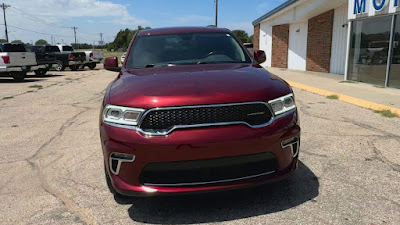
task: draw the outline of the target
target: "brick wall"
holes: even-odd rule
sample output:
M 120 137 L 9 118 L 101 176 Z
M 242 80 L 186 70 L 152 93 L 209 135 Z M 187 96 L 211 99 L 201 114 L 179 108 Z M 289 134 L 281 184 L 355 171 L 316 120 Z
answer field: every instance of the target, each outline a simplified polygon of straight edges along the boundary
M 256 24 L 258 25 L 254 26 L 254 30 L 253 43 L 254 47 L 253 45 L 254 50 L 259 50 L 260 30 L 260 24 Z
M 307 51 L 307 70 L 309 71 L 324 72 L 328 73 L 330 70 L 331 50 L 332 44 L 332 38 L 334 15 L 334 9 L 312 18 L 308 22 L 308 28 Z
M 288 56 L 289 33 L 289 24 L 286 24 L 282 25 L 272 26 L 272 59 L 271 65 L 272 67 L 287 68 Z

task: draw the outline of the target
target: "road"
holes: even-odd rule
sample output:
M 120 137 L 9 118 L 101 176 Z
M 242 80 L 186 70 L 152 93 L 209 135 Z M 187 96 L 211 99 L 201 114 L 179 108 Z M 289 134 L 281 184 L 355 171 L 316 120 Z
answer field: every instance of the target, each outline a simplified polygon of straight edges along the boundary
M 201 195 L 148 198 L 114 198 L 107 189 L 103 171 L 102 153 L 99 140 L 98 121 L 99 110 L 104 90 L 116 74 L 102 70 L 53 72 L 50 76 L 29 78 L 25 83 L 15 83 L 6 78 L 0 78 L 0 166 L 2 172 L 0 178 L 0 224 L 129 224 L 133 223 L 180 224 L 212 223 L 221 222 L 227 224 L 400 224 L 400 118 L 386 118 L 369 110 L 295 89 L 296 98 L 301 117 L 302 141 L 299 170 L 290 178 L 280 183 L 244 190 Z

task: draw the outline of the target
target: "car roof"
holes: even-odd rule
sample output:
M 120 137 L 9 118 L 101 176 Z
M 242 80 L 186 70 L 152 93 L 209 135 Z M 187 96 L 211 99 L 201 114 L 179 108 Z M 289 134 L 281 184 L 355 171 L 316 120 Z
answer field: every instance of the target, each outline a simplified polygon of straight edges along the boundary
M 167 34 L 180 33 L 196 33 L 215 32 L 224 32 L 222 33 L 230 32 L 230 30 L 225 28 L 211 27 L 169 27 L 167 28 L 157 28 L 153 29 L 143 30 L 138 33 L 138 36 L 153 35 Z

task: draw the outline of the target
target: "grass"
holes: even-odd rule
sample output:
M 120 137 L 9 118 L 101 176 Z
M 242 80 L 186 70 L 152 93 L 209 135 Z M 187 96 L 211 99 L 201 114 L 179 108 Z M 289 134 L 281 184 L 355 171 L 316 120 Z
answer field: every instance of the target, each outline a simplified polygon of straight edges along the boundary
M 34 88 L 41 89 L 44 87 L 41 85 L 31 85 L 33 86 L 29 86 L 29 88 Z
M 376 88 L 386 88 L 384 86 L 376 85 L 372 86 Z
M 328 95 L 330 96 L 326 96 L 326 98 L 334 100 L 338 100 L 339 98 L 339 96 L 335 95 Z
M 3 97 L 3 100 L 12 99 L 15 97 L 13 96 L 6 96 L 8 97 Z
M 343 81 L 338 82 L 340 83 L 358 83 L 358 82 L 350 80 L 345 80 Z
M 391 112 L 393 111 L 387 110 L 372 110 L 376 113 L 380 114 L 385 117 L 392 118 L 398 117 L 400 116 L 396 113 Z
M 30 90 L 25 93 L 31 93 L 35 91 L 32 90 Z
M 115 56 L 118 57 L 119 62 L 121 57 L 124 53 L 125 52 L 114 52 L 104 51 L 104 58 Z
M 74 80 L 71 78 L 65 78 L 65 80 Z

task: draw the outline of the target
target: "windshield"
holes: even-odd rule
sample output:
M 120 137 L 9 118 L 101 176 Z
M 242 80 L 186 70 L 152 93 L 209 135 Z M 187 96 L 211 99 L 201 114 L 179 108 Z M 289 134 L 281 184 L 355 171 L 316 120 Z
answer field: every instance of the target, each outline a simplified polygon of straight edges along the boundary
M 2 47 L 2 51 L 5 52 L 26 52 L 26 50 L 24 46 L 25 45 L 19 44 L 4 44 Z
M 158 35 L 146 36 L 140 36 L 135 39 L 134 45 L 131 50 L 126 67 L 129 68 L 141 68 L 171 65 L 197 64 L 220 63 L 251 63 L 251 59 L 245 52 L 235 38 L 230 33 L 179 33 L 177 34 Z

